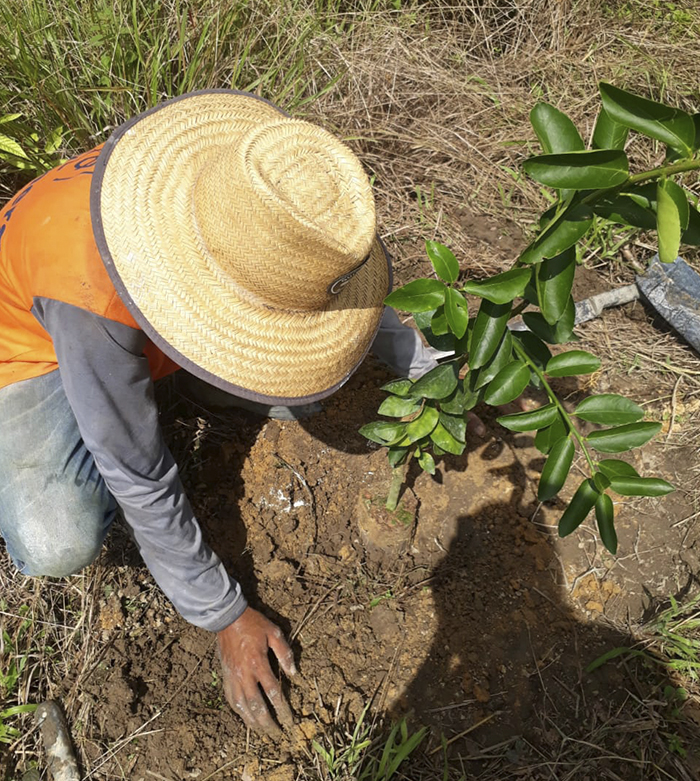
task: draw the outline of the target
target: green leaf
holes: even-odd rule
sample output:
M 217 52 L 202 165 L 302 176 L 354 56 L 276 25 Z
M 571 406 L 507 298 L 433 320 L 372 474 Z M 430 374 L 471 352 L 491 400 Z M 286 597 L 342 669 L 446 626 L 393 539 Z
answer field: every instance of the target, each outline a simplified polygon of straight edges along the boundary
M 599 469 L 610 478 L 622 476 L 631 477 L 639 477 L 637 471 L 627 462 L 616 459 L 604 459 L 597 463 Z
M 569 437 L 565 437 L 554 444 L 551 449 L 541 475 L 538 487 L 538 500 L 542 502 L 552 499 L 563 487 L 570 470 L 575 452 L 575 445 Z
M 621 150 L 604 149 L 600 150 L 578 151 L 560 154 L 542 155 L 527 159 L 523 164 L 524 171 L 534 179 L 542 184 L 558 189 L 582 190 L 587 189 L 605 189 L 623 184 L 629 178 L 629 166 L 626 154 Z
M 484 398 L 489 405 L 496 406 L 510 403 L 519 397 L 530 382 L 530 370 L 523 362 L 516 360 L 505 366 L 496 376 L 487 387 Z
M 548 347 L 540 338 L 530 331 L 513 331 L 513 336 L 520 344 L 528 356 L 539 368 L 543 369 L 551 358 L 552 354 Z
M 612 499 L 606 494 L 601 494 L 597 499 L 595 505 L 596 518 L 600 536 L 603 543 L 607 550 L 614 555 L 616 554 L 618 545 L 617 537 L 614 525 L 614 509 Z
M 551 426 L 539 430 L 535 438 L 535 445 L 539 451 L 546 455 L 550 452 L 553 446 L 569 434 L 568 426 L 562 417 L 560 416 Z
M 549 404 L 531 411 L 523 412 L 502 416 L 497 418 L 497 422 L 504 427 L 510 430 L 518 432 L 524 432 L 536 430 L 547 427 L 553 423 L 558 418 L 559 414 L 557 407 L 553 404 Z
M 19 143 L 12 138 L 3 134 L 0 134 L 0 153 L 8 153 L 16 157 L 24 159 L 28 159 L 28 156 Z
M 602 107 L 595 125 L 592 141 L 593 148 L 604 149 L 624 149 L 629 132 L 629 128 L 614 121 Z
M 695 138 L 695 127 L 692 117 L 685 112 L 635 95 L 606 83 L 600 82 L 599 87 L 604 109 L 613 121 L 662 142 L 688 156 L 692 154 Z
M 549 324 L 541 313 L 535 312 L 525 312 L 522 316 L 525 323 L 530 330 L 538 337 L 544 341 L 553 344 L 562 344 L 574 340 L 573 328 L 575 321 L 575 305 L 573 300 L 570 296 L 569 302 L 561 319 L 553 326 Z
M 432 399 L 444 399 L 451 395 L 457 386 L 459 368 L 455 360 L 448 363 L 442 364 L 431 370 L 424 375 L 414 383 L 411 389 L 411 396 Z
M 482 281 L 466 281 L 461 291 L 484 298 L 496 304 L 503 304 L 510 303 L 515 298 L 522 296 L 531 275 L 528 269 L 515 268 Z
M 0 124 L 5 124 L 16 120 L 23 116 L 21 113 L 16 113 L 10 114 L 0 116 Z
M 559 255 L 549 259 L 545 259 L 537 268 L 536 281 L 539 305 L 543 316 L 550 325 L 555 325 L 562 317 L 569 302 L 572 290 L 576 266 L 576 254 L 574 248 L 570 248 Z
M 399 448 L 392 448 L 387 451 L 388 461 L 392 467 L 396 467 L 404 462 L 409 452 L 409 448 L 405 447 Z
M 472 334 L 469 365 L 472 370 L 479 368 L 487 363 L 497 350 L 507 326 L 511 311 L 511 304 L 496 304 L 486 299 L 482 302 L 476 318 Z
M 660 478 L 648 478 L 628 476 L 611 477 L 611 487 L 619 494 L 626 496 L 646 496 L 651 497 L 662 496 L 672 492 L 675 490 L 674 486 Z
M 595 486 L 598 491 L 602 493 L 610 487 L 610 479 L 602 472 L 599 471 L 594 474 L 592 478 Z
M 444 303 L 446 287 L 441 281 L 433 279 L 420 279 L 411 282 L 388 295 L 384 301 L 386 305 L 409 312 L 422 312 L 435 309 Z
M 560 537 L 565 537 L 573 532 L 585 519 L 597 501 L 599 494 L 594 485 L 592 479 L 585 479 L 580 485 L 562 516 L 560 520 L 558 529 Z
M 591 226 L 593 221 L 593 214 L 590 209 L 581 207 L 573 207 L 569 209 L 554 222 L 546 226 L 542 232 L 521 254 L 519 260 L 526 264 L 535 264 L 540 262 L 545 258 L 550 258 L 558 255 L 574 245 L 584 236 Z
M 477 390 L 485 386 L 497 375 L 499 371 L 513 359 L 513 339 L 510 331 L 506 329 L 501 342 L 494 355 L 487 364 L 476 372 L 476 379 L 473 381 L 474 389 Z
M 595 431 L 589 434 L 586 439 L 589 444 L 600 452 L 609 453 L 617 453 L 626 451 L 630 449 L 642 446 L 657 434 L 661 427 L 661 423 L 655 422 L 639 422 L 599 431 Z
M 408 395 L 413 385 L 413 381 L 409 379 L 402 379 L 404 378 L 390 381 L 381 387 L 381 390 L 393 394 L 397 396 L 404 397 Z
M 687 228 L 689 217 L 689 208 L 685 192 L 672 180 L 667 179 L 658 181 L 657 188 L 657 221 L 659 256 L 661 261 L 667 263 L 675 261 L 679 253 L 682 231 Z
M 406 431 L 407 423 L 397 423 L 389 421 L 377 421 L 362 426 L 359 431 L 364 437 L 381 445 L 392 445 L 404 438 Z
M 596 214 L 606 220 L 617 223 L 636 227 L 646 230 L 655 230 L 657 222 L 656 215 L 652 209 L 639 204 L 628 195 L 622 194 L 609 199 L 602 199 L 593 205 L 593 209 Z
M 530 111 L 530 120 L 544 151 L 548 154 L 580 150 L 584 150 L 584 144 L 574 124 L 568 116 L 551 105 L 545 102 L 540 102 Z
M 440 311 L 444 312 L 441 306 L 436 309 L 413 314 L 414 321 L 419 329 L 425 337 L 428 344 L 438 350 L 450 352 L 456 349 L 456 340 L 452 334 L 439 335 L 432 332 L 432 321 L 434 317 L 439 316 Z
M 545 371 L 551 377 L 565 377 L 592 373 L 596 371 L 600 368 L 601 362 L 599 358 L 586 351 L 580 350 L 572 350 L 553 356 L 547 364 Z
M 441 410 L 449 414 L 460 415 L 465 411 L 472 409 L 478 403 L 480 394 L 467 387 L 464 380 L 460 380 L 457 387 L 448 399 L 439 401 Z
M 378 413 L 390 417 L 401 418 L 412 414 L 420 408 L 420 402 L 414 398 L 403 398 L 393 395 L 385 398 L 378 410 Z
M 648 183 L 628 188 L 621 194 L 633 200 L 638 205 L 646 209 L 656 211 L 657 207 L 657 185 L 654 181 Z
M 454 438 L 460 442 L 466 442 L 466 422 L 464 417 L 451 415 L 441 412 L 439 415 L 439 421 L 444 427 Z
M 460 269 L 458 261 L 450 249 L 439 243 L 434 241 L 426 241 L 426 252 L 437 275 L 446 282 L 453 283 L 458 279 Z
M 438 418 L 439 414 L 436 408 L 430 406 L 426 406 L 423 411 L 417 418 L 406 425 L 405 435 L 411 442 L 415 442 L 430 434 L 438 423 Z
M 461 455 L 465 449 L 466 445 L 453 437 L 439 421 L 435 428 L 430 435 L 432 441 L 442 450 L 457 455 Z
M 644 415 L 644 410 L 632 401 L 620 395 L 614 394 L 603 394 L 587 397 L 574 409 L 574 414 L 584 420 L 601 425 L 619 425 L 633 423 L 643 419 Z
M 448 324 L 451 330 L 458 339 L 462 338 L 467 330 L 469 322 L 469 315 L 465 298 L 456 289 L 450 288 L 446 291 L 445 306 L 445 312 Z
M 421 454 L 418 460 L 419 465 L 423 471 L 427 472 L 432 475 L 434 475 L 436 470 L 435 463 L 432 455 L 424 450 Z
M 435 336 L 442 336 L 450 333 L 450 330 L 447 317 L 445 310 L 445 306 L 440 306 L 434 313 L 430 321 L 430 328 Z M 450 289 L 446 289 L 446 297 L 449 293 Z

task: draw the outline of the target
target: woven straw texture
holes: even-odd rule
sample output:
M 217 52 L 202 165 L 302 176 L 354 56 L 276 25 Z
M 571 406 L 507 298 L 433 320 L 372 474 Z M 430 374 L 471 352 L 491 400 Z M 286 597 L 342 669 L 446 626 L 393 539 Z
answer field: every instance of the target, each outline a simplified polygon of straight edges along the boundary
M 109 154 L 98 192 L 101 227 L 111 263 L 128 296 L 134 314 L 162 339 L 176 361 L 180 355 L 199 368 L 252 398 L 305 400 L 331 392 L 349 376 L 362 359 L 377 328 L 389 283 L 388 262 L 375 233 L 375 212 L 369 182 L 353 152 L 317 126 L 284 117 L 275 107 L 247 95 L 216 92 L 190 95 L 142 116 L 117 139 Z

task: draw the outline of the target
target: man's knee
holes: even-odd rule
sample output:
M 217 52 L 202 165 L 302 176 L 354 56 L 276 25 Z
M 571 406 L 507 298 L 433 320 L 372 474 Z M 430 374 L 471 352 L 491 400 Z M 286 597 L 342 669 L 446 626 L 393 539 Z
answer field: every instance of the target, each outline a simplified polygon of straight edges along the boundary
M 33 508 L 34 512 L 22 514 L 13 525 L 12 533 L 6 536 L 8 550 L 22 573 L 31 576 L 63 577 L 77 573 L 93 562 L 98 556 L 109 526 L 114 516 L 115 506 L 113 500 L 107 503 L 94 497 L 74 494 L 72 502 L 58 502 L 51 507 Z

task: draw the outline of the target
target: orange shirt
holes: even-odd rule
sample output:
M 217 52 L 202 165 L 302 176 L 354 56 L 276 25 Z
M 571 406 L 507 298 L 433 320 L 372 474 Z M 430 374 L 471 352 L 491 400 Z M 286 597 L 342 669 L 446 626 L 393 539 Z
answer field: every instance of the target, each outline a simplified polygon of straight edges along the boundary
M 39 177 L 23 188 L 0 212 L 0 388 L 15 382 L 45 374 L 56 369 L 58 365 L 51 338 L 30 311 L 35 297 L 55 299 L 84 309 L 101 316 L 138 329 L 137 323 L 117 293 L 102 261 L 93 236 L 89 203 L 90 187 L 95 164 L 102 148 L 98 146 Z M 179 367 L 150 342 L 145 350 L 154 379 L 164 376 Z

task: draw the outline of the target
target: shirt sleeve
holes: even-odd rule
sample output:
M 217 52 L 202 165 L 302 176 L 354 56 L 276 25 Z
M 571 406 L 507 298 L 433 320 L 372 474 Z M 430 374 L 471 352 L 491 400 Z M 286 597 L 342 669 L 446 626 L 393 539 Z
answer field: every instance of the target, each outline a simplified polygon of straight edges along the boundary
M 402 323 L 393 309 L 389 307 L 385 307 L 378 332 L 372 345 L 371 351 L 380 360 L 387 365 L 400 376 L 416 379 L 438 365 L 436 358 L 447 355 L 424 345 L 418 332 Z
M 183 617 L 193 624 L 212 631 L 219 631 L 237 619 L 247 606 L 239 584 L 229 576 L 222 562 L 203 540 L 201 530 L 183 488 L 174 459 L 164 441 L 158 418 L 148 360 L 142 353 L 147 338 L 142 331 L 109 320 L 63 302 L 42 298 L 35 299 L 32 311 L 52 338 L 66 395 L 75 415 L 82 437 L 109 489 L 122 509 L 144 560 L 156 581 Z

